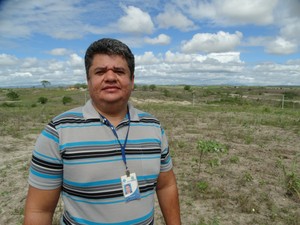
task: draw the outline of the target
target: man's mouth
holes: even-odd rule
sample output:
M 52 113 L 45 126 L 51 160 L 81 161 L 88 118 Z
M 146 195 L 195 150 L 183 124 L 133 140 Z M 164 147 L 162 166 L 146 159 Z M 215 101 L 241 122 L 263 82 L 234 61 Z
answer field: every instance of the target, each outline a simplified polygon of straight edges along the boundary
M 120 88 L 116 86 L 107 86 L 102 89 L 103 90 L 110 91 L 117 90 Z

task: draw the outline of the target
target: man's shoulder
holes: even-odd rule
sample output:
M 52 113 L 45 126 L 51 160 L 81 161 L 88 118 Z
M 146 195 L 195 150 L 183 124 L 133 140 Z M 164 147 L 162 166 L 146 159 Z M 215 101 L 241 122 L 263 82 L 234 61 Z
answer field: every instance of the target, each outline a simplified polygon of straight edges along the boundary
M 53 121 L 56 122 L 63 120 L 70 119 L 82 119 L 84 118 L 83 113 L 83 106 L 79 106 L 81 107 L 77 107 L 66 111 L 60 114 L 53 118 Z
M 160 124 L 160 121 L 152 114 L 141 110 L 136 108 L 134 108 L 135 115 L 137 115 L 138 120 L 141 122 L 147 122 L 151 123 L 150 122 L 158 124 Z

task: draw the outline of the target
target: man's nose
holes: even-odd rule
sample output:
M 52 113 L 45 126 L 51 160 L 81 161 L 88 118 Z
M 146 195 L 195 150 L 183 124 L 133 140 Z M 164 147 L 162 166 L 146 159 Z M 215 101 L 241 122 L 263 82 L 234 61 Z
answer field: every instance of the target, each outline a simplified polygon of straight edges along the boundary
M 105 79 L 108 80 L 115 80 L 117 75 L 113 70 L 114 69 L 108 69 L 105 74 Z

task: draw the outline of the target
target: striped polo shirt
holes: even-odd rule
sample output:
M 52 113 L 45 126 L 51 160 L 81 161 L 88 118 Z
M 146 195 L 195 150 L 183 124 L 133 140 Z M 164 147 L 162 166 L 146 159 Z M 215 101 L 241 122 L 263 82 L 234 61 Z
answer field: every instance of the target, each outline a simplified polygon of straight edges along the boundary
M 121 149 L 118 140 L 105 120 L 94 108 L 90 99 L 85 105 L 68 111 L 54 118 L 41 133 L 36 143 L 31 162 L 29 178 L 29 185 L 39 189 L 49 190 L 62 187 L 61 193 L 64 204 L 64 212 L 60 224 L 84 224 L 88 225 L 129 224 L 137 224 L 142 225 L 153 224 L 154 218 L 154 196 L 159 173 L 169 171 L 172 167 L 172 161 L 169 154 L 169 149 L 166 135 L 158 120 L 151 115 L 135 108 L 130 104 L 128 105 L 130 116 L 130 126 L 126 148 L 126 159 L 129 171 L 136 172 L 141 198 L 137 200 L 127 202 L 123 194 L 120 176 L 125 175 L 125 165 L 122 159 Z M 115 129 L 120 142 L 124 144 L 129 122 L 127 115 Z

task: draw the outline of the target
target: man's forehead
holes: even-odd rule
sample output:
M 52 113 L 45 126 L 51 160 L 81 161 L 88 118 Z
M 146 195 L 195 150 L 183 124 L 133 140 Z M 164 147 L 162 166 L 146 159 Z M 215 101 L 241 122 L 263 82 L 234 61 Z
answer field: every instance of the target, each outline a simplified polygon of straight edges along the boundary
M 121 62 L 127 64 L 127 62 L 125 58 L 121 55 L 115 55 L 99 54 L 95 54 L 92 61 L 95 62 L 95 61 L 100 62 Z
M 127 62 L 123 56 L 119 55 L 113 55 L 99 54 L 95 54 L 93 60 L 92 59 L 91 69 L 113 69 L 120 69 L 129 70 L 129 66 L 128 66 Z

